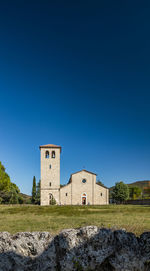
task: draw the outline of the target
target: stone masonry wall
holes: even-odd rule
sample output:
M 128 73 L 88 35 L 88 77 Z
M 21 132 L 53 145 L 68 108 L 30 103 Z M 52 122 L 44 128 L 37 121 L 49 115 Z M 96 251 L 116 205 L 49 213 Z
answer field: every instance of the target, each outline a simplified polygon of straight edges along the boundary
M 58 235 L 53 237 L 49 232 L 33 232 L 31 233 L 27 232 L 11 235 L 7 232 L 0 232 L 0 271 L 69 271 L 73 270 L 78 271 L 88 271 L 92 270 L 107 271 L 150 271 L 150 232 L 143 233 L 140 237 L 136 237 L 133 233 L 128 233 L 122 230 L 113 231 L 108 229 L 100 229 L 94 226 L 83 227 L 85 228 L 64 230 Z
M 60 202 L 60 198 L 59 200 L 60 194 L 59 196 L 60 182 L 60 149 L 58 148 L 41 148 L 41 205 L 49 205 L 49 197 L 50 193 L 52 194 L 58 205 Z M 47 150 L 49 153 L 49 158 L 45 158 L 45 154 Z M 52 151 L 55 151 L 55 158 L 52 158 Z
M 60 189 L 60 204 L 63 205 L 82 205 L 82 196 L 85 192 L 86 196 L 86 205 L 102 205 L 109 204 L 109 190 L 106 188 L 96 184 L 96 175 L 83 171 L 82 171 L 72 175 L 72 179 L 71 183 L 68 184 Z M 82 179 L 86 179 L 86 183 L 82 183 Z

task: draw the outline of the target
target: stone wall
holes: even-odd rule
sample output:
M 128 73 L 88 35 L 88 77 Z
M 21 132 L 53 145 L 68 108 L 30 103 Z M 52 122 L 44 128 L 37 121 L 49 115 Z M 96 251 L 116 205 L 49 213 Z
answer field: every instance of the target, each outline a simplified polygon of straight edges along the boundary
M 60 201 L 59 197 L 60 179 L 60 148 L 41 148 L 41 205 L 49 205 L 49 200 L 50 194 L 52 194 L 58 205 Z M 49 153 L 49 158 L 45 158 L 45 154 L 47 150 Z M 55 151 L 55 158 L 52 158 L 52 151 Z
M 86 193 L 86 205 L 102 205 L 109 204 L 109 190 L 106 188 L 97 184 L 96 183 L 96 175 L 90 173 L 83 170 L 79 172 L 72 174 L 71 178 L 71 182 L 67 185 L 61 188 L 60 191 L 60 204 L 63 205 L 82 205 L 82 195 Z M 84 178 L 86 181 L 86 183 L 81 182 Z
M 71 205 L 72 199 L 72 184 L 70 183 L 63 187 L 61 187 L 60 192 L 60 204 L 63 205 Z
M 64 230 L 58 235 L 53 237 L 49 232 L 18 233 L 13 236 L 6 232 L 0 233 L 0 271 L 51 271 L 67 271 L 74 270 L 79 271 L 83 270 L 88 271 L 92 270 L 107 271 L 150 271 L 150 232 L 143 233 L 140 237 L 136 237 L 133 233 L 128 233 L 122 230 L 113 231 L 108 229 L 100 229 L 94 226 L 84 227 L 85 228 Z

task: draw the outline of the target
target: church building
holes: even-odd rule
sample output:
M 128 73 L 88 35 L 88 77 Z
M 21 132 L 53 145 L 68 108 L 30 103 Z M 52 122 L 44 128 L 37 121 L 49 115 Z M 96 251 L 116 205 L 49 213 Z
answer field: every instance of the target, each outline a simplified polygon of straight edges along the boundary
M 100 205 L 109 204 L 109 190 L 104 186 L 102 186 L 96 183 L 96 174 L 84 169 L 77 172 L 71 174 L 68 184 L 60 188 L 60 161 L 61 147 L 53 144 L 49 144 L 40 146 L 41 156 L 41 205 L 49 205 L 53 203 L 52 201 L 56 201 L 56 204 L 61 205 Z

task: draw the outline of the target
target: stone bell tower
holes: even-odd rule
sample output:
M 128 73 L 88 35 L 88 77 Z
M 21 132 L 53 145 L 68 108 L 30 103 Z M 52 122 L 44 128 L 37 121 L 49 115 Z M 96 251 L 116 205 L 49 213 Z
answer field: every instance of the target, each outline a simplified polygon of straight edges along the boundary
M 60 157 L 61 147 L 56 145 L 50 144 L 46 145 L 44 145 L 40 146 L 41 156 L 41 205 L 48 205 L 52 204 L 52 199 L 56 199 L 56 204 L 60 204 Z

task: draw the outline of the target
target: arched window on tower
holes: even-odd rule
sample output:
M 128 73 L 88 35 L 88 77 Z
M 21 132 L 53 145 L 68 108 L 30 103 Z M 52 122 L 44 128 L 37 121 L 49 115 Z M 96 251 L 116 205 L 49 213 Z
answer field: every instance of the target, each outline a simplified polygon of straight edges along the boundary
M 52 151 L 52 158 L 55 158 L 55 151 Z
M 49 158 L 49 151 L 46 151 L 45 154 L 45 158 Z

